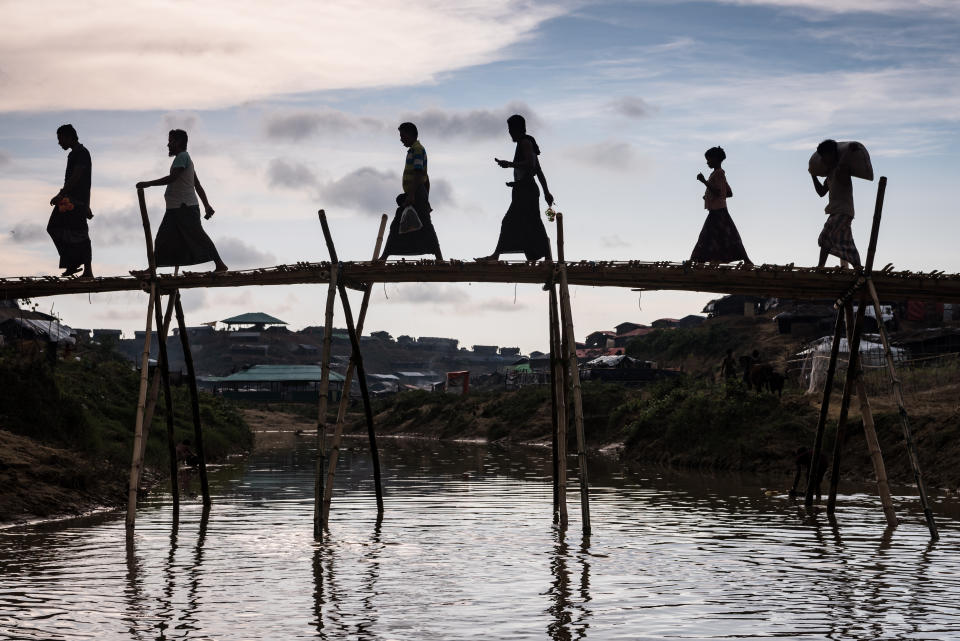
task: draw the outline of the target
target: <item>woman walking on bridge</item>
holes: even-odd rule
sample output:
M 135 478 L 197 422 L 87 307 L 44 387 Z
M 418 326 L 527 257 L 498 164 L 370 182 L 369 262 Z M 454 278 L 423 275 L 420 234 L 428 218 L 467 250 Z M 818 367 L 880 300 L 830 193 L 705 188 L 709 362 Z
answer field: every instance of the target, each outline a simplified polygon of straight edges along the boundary
M 502 221 L 499 239 L 493 254 L 475 260 L 482 262 L 498 261 L 501 253 L 523 253 L 528 261 L 535 261 L 545 257 L 552 260 L 548 236 L 540 216 L 538 180 L 543 189 L 545 199 L 548 205 L 552 205 L 554 199 L 547 186 L 546 180 L 537 157 L 541 152 L 534 138 L 526 133 L 525 119 L 519 115 L 514 115 L 507 119 L 508 131 L 512 140 L 517 143 L 513 162 L 495 158 L 495 162 L 502 168 L 513 168 L 515 180 L 506 183 L 512 190 L 511 204 Z
M 168 153 L 174 158 L 169 175 L 159 179 L 136 183 L 136 189 L 165 185 L 166 210 L 156 236 L 154 248 L 157 267 L 166 267 L 193 265 L 214 261 L 217 273 L 228 270 L 212 241 L 201 226 L 198 196 L 203 203 L 207 220 L 213 216 L 214 211 L 196 174 L 193 162 L 187 151 L 188 137 L 184 130 L 176 129 L 170 131 L 168 137 Z
M 707 164 L 713 171 L 706 180 L 701 172 L 695 178 L 705 186 L 704 201 L 704 208 L 709 211 L 690 259 L 693 262 L 714 262 L 721 263 L 741 261 L 748 265 L 753 265 L 746 252 L 738 231 L 726 207 L 726 199 L 733 196 L 732 190 L 727 182 L 725 173 L 721 166 L 726 157 L 724 150 L 719 146 L 708 149 L 705 153 Z

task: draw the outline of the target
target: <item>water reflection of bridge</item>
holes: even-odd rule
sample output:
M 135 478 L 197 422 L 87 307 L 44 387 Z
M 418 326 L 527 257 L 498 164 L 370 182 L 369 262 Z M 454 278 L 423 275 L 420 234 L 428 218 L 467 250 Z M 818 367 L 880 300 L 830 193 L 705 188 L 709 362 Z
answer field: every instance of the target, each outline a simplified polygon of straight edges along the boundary
M 318 396 L 317 458 L 314 529 L 315 537 L 322 538 L 332 498 L 332 489 L 353 373 L 357 371 L 370 442 L 378 512 L 384 511 L 378 450 L 359 341 L 373 283 L 430 282 L 526 283 L 542 285 L 547 290 L 552 384 L 554 515 L 563 526 L 567 521 L 566 492 L 567 442 L 570 429 L 575 431 L 583 531 L 590 533 L 588 482 L 580 384 L 569 290 L 570 285 L 621 287 L 644 290 L 673 290 L 762 295 L 798 299 L 830 299 L 838 301 L 833 345 L 810 468 L 818 468 L 840 340 L 846 330 L 850 353 L 836 434 L 828 513 L 834 513 L 842 442 L 851 398 L 855 389 L 887 524 L 893 528 L 897 521 L 859 362 L 859 347 L 865 309 L 872 301 L 878 319 L 882 317 L 877 290 L 890 300 L 960 301 L 960 274 L 897 272 L 890 265 L 873 272 L 886 179 L 880 178 L 866 265 L 858 270 L 797 267 L 791 265 L 724 265 L 631 261 L 565 261 L 562 214 L 557 217 L 557 262 L 532 263 L 441 261 L 425 260 L 378 263 L 387 217 L 382 218 L 371 262 L 340 262 L 324 212 L 318 212 L 330 260 L 232 272 L 161 275 L 156 273 L 150 225 L 142 190 L 138 192 L 150 268 L 144 274 L 91 279 L 34 277 L 0 279 L 0 298 L 31 298 L 49 295 L 143 290 L 149 292 L 127 517 L 128 528 L 134 524 L 145 438 L 159 393 L 159 378 L 164 381 L 174 514 L 177 519 L 179 501 L 170 399 L 167 377 L 165 338 L 175 308 L 192 393 L 192 405 L 204 503 L 209 505 L 195 376 L 178 290 L 192 288 L 327 284 L 322 380 Z M 333 311 L 338 292 L 353 350 L 343 383 L 343 392 L 329 449 L 326 443 L 327 403 Z M 887 336 L 881 323 L 880 330 L 908 452 L 932 539 L 938 536 L 931 513 Z M 155 377 L 148 399 L 147 386 L 151 326 L 155 319 L 160 336 L 160 377 Z M 806 491 L 806 506 L 812 509 L 814 496 L 819 494 L 818 475 L 810 473 Z M 355 324 L 346 288 L 364 292 Z M 161 296 L 168 295 L 166 314 L 161 314 Z M 855 314 L 851 302 L 860 300 Z

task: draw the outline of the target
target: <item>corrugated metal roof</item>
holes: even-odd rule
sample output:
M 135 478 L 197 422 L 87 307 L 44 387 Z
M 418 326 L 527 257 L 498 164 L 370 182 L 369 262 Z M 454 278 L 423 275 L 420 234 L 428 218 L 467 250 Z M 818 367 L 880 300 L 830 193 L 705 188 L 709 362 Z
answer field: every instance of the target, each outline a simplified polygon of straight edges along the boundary
M 257 312 L 255 313 L 245 313 L 220 321 L 227 324 L 273 324 L 286 325 L 286 322 L 264 313 Z
M 223 377 L 216 377 L 217 382 L 292 382 L 296 381 L 311 382 L 321 381 L 322 369 L 320 365 L 255 365 L 245 370 Z M 335 372 L 331 371 L 329 375 L 331 382 L 342 382 L 345 377 Z

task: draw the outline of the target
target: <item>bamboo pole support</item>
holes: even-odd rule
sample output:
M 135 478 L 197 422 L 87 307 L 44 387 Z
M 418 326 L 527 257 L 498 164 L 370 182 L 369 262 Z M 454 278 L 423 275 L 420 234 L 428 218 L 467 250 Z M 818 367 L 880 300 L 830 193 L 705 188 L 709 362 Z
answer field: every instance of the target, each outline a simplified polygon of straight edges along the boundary
M 355 361 L 351 354 L 345 374 L 335 427 L 329 451 L 325 484 L 322 483 L 322 526 L 327 525 L 332 497 L 335 474 L 349 402 L 349 393 L 355 369 Z M 372 291 L 372 283 L 367 283 L 364 288 L 363 296 L 357 320 L 356 329 L 357 335 L 361 335 Z M 388 219 L 387 215 L 382 215 L 373 253 L 373 261 L 378 259 L 383 240 Z
M 551 376 L 555 430 L 554 437 L 555 444 L 557 512 L 560 525 L 565 528 L 568 524 L 567 495 L 567 443 L 568 417 L 566 395 L 567 370 L 559 324 L 559 307 L 556 285 L 551 285 L 549 300 L 550 304 Z
M 554 306 L 555 296 L 555 287 L 551 282 L 551 289 L 548 299 L 548 326 L 550 369 L 551 401 L 552 438 L 552 479 L 553 513 L 554 521 L 558 520 L 560 499 L 559 486 L 559 469 L 558 446 L 559 439 L 558 400 L 556 381 L 557 367 L 557 350 L 555 349 L 554 336 L 555 310 Z
M 836 315 L 835 328 L 826 378 L 813 448 L 813 452 L 808 471 L 808 480 L 805 498 L 806 507 L 812 507 L 815 494 L 819 494 L 820 489 L 819 484 L 820 477 L 819 472 L 823 437 L 828 416 L 831 395 L 835 374 L 843 328 L 843 309 L 838 307 Z
M 128 529 L 132 529 L 135 523 L 138 491 L 142 471 L 143 459 L 141 453 L 143 449 L 143 431 L 148 378 L 151 328 L 153 320 L 153 312 L 156 296 L 156 268 L 150 224 L 143 190 L 138 188 L 137 193 L 144 232 L 149 270 L 150 286 L 146 317 L 144 347 L 141 357 L 141 371 L 135 427 L 131 469 L 128 487 L 128 502 L 125 522 Z
M 894 364 L 893 355 L 886 329 L 882 322 L 882 312 L 879 297 L 871 279 L 867 280 L 867 287 L 872 300 L 880 334 L 885 353 L 885 357 L 891 381 L 892 392 L 898 407 L 898 414 L 904 435 L 907 451 L 925 518 L 932 540 L 939 540 L 938 529 L 928 499 L 919 460 L 919 456 L 909 423 L 909 419 L 904 400 L 901 381 L 898 375 Z
M 575 429 L 577 438 L 578 456 L 578 474 L 580 486 L 582 529 L 584 534 L 590 534 L 591 528 L 589 506 L 589 488 L 582 405 L 582 393 L 576 354 L 575 338 L 566 268 L 564 260 L 563 227 L 563 216 L 558 213 L 556 218 L 557 230 L 558 264 L 560 279 L 560 315 L 567 338 L 566 353 L 569 361 L 568 366 L 571 383 Z
M 172 295 L 175 300 L 175 311 L 178 323 L 179 331 L 188 377 L 197 458 L 199 459 L 199 474 L 204 507 L 209 507 L 211 503 L 207 474 L 202 431 L 196 375 L 182 306 L 179 291 L 175 291 Z
M 164 333 L 164 320 L 161 310 L 161 298 L 159 294 L 154 306 L 155 318 L 158 329 L 158 366 L 160 377 L 155 376 L 155 380 L 159 378 L 162 382 L 166 413 L 165 417 L 168 449 L 171 493 L 173 500 L 173 519 L 176 524 L 179 517 L 180 498 L 178 474 L 178 465 L 174 432 L 173 404 L 169 376 L 169 362 Z M 173 299 L 173 293 L 169 298 Z M 145 445 L 146 438 L 143 439 Z
M 888 526 L 895 527 L 898 523 L 891 495 L 883 458 L 863 377 L 862 366 L 859 353 L 863 321 L 868 295 L 865 289 L 861 294 L 859 304 L 851 332 L 850 319 L 854 317 L 851 302 L 847 300 L 844 307 L 847 320 L 849 355 L 848 367 L 840 418 L 838 422 L 827 514 L 834 514 L 836 506 L 836 498 L 839 473 L 839 456 L 841 452 L 843 436 L 852 391 L 855 386 L 859 402 L 865 438 L 873 467 L 879 496 Z M 879 182 L 866 261 L 863 271 L 863 278 L 867 280 L 871 278 L 875 257 L 887 179 L 881 176 Z
M 322 349 L 321 372 L 321 380 L 318 392 L 318 411 L 316 441 L 317 453 L 315 475 L 314 518 L 314 534 L 315 540 L 322 540 L 323 536 L 322 527 L 324 523 L 322 512 L 322 497 L 324 493 L 323 472 L 326 455 L 326 446 L 325 442 L 328 407 L 328 396 L 334 309 L 336 298 L 339 275 L 338 265 L 335 263 L 330 266 L 330 275 L 325 310 L 324 333 Z
M 338 285 L 343 310 L 350 340 L 363 402 L 373 467 L 378 515 L 383 513 L 383 496 L 380 464 L 372 413 L 360 346 L 359 337 L 355 327 L 349 300 L 342 278 Z M 342 264 L 338 260 L 335 247 L 324 210 L 320 210 L 318 213 L 331 261 L 339 264 L 342 271 Z
M 147 403 L 144 416 L 144 429 L 141 446 L 141 460 L 145 457 L 148 440 L 157 402 L 159 397 L 160 385 L 160 377 L 154 377 L 150 384 Z M 158 332 L 158 341 L 165 341 L 168 335 L 169 328 L 173 314 L 174 302 L 172 297 L 168 297 L 168 302 L 167 307 L 164 313 L 163 323 Z M 140 475 L 138 482 L 138 488 L 142 482 L 142 474 L 143 470 L 141 466 Z

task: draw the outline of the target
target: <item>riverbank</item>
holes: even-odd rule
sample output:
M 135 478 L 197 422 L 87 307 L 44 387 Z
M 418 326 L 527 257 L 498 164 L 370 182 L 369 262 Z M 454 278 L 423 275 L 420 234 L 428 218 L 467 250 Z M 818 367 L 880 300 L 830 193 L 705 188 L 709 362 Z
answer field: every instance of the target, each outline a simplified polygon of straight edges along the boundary
M 78 353 L 75 360 L 61 360 L 56 366 L 8 353 L 0 355 L 0 384 L 5 396 L 0 413 L 0 523 L 80 515 L 98 508 L 117 508 L 125 506 L 140 376 L 127 363 L 116 359 L 107 351 Z M 253 438 L 242 416 L 233 406 L 211 395 L 200 394 L 203 430 L 207 462 L 215 462 L 249 449 Z M 147 441 L 144 478 L 146 488 L 165 479 L 169 467 L 165 414 L 161 398 Z M 193 437 L 189 392 L 185 386 L 173 386 L 175 440 Z
M 819 408 L 819 398 L 787 391 L 782 399 L 768 393 L 758 394 L 739 385 L 726 386 L 688 379 L 677 379 L 640 389 L 588 382 L 582 386 L 586 443 L 590 450 L 616 451 L 625 467 L 651 463 L 678 468 L 746 472 L 781 478 L 785 488 L 793 481 L 795 449 L 812 446 Z M 548 387 L 529 387 L 514 391 L 490 391 L 461 396 L 422 392 L 407 392 L 375 402 L 375 424 L 379 435 L 413 436 L 444 440 L 479 440 L 504 443 L 549 445 L 553 439 Z M 960 487 L 960 471 L 953 462 L 960 459 L 960 405 L 956 401 L 960 389 L 948 388 L 932 390 L 913 400 L 910 419 L 926 481 L 931 486 L 953 491 Z M 870 398 L 888 475 L 892 483 L 905 486 L 914 483 L 896 408 L 885 396 Z M 857 402 L 853 399 L 843 453 L 841 479 L 870 483 L 875 478 L 864 440 Z M 249 422 L 292 434 L 299 430 L 313 434 L 316 419 L 304 409 L 278 413 L 263 408 L 243 410 Z M 839 400 L 835 396 L 823 450 L 830 456 L 833 450 L 833 435 L 839 410 Z M 363 416 L 358 405 L 349 416 L 347 431 L 353 434 L 366 434 Z M 576 451 L 575 437 L 571 429 L 567 451 Z M 250 412 L 259 412 L 255 420 Z

